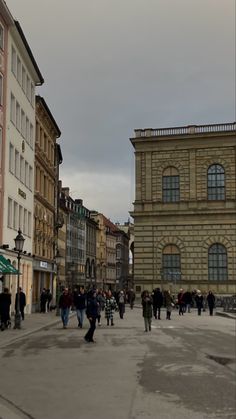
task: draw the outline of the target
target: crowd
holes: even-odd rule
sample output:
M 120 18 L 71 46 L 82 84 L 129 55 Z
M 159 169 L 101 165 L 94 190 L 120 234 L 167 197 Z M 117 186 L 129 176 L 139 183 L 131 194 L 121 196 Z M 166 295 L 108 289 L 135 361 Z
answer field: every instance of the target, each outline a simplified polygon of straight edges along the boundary
M 135 300 L 135 293 L 133 289 L 127 291 L 123 290 L 113 292 L 110 290 L 105 291 L 94 287 L 86 292 L 84 286 L 76 287 L 72 293 L 68 288 L 64 288 L 58 301 L 63 328 L 66 329 L 69 321 L 69 315 L 71 310 L 76 311 L 79 329 L 83 327 L 85 316 L 89 320 L 90 326 L 84 338 L 88 342 L 94 342 L 93 338 L 96 325 L 101 326 L 102 313 L 103 311 L 107 326 L 114 326 L 114 312 L 119 312 L 120 319 L 124 318 L 126 304 L 130 304 L 130 309 L 133 309 Z M 160 288 L 155 288 L 151 294 L 146 289 L 141 296 L 141 300 L 145 331 L 151 331 L 151 324 L 153 315 L 155 319 L 161 320 L 161 309 L 165 307 L 167 320 L 171 320 L 171 315 L 173 308 L 178 308 L 178 312 L 180 316 L 191 312 L 191 308 L 195 306 L 199 315 L 206 310 L 207 304 L 212 317 L 215 304 L 215 296 L 210 290 L 206 296 L 201 294 L 201 290 L 185 291 L 181 288 L 176 298 L 168 289 L 162 292 Z M 11 326 L 10 308 L 11 304 L 11 295 L 8 289 L 4 287 L 4 291 L 0 295 L 0 309 L 1 329 L 2 331 Z M 45 313 L 56 307 L 52 305 L 52 295 L 49 289 L 43 288 L 40 297 L 40 312 Z M 24 320 L 24 311 L 26 304 L 26 296 L 20 287 L 15 298 L 15 311 L 18 307 L 18 297 L 19 299 L 19 308 L 22 320 Z

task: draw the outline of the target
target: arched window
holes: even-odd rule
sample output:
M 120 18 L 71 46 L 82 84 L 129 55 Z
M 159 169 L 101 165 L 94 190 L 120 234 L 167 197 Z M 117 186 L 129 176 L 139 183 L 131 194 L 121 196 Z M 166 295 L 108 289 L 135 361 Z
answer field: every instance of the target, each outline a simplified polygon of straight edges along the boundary
M 209 280 L 227 280 L 227 270 L 228 272 L 227 265 L 227 252 L 226 248 L 222 245 L 218 243 L 212 245 L 209 249 L 208 254 L 208 264 Z
M 181 279 L 181 257 L 180 252 L 178 247 L 174 245 L 168 245 L 163 249 L 162 258 L 162 273 L 163 279 L 173 281 Z
M 207 185 L 208 195 L 208 200 L 224 200 L 225 198 L 225 172 L 224 167 L 218 164 L 212 164 L 208 169 Z
M 164 203 L 177 202 L 180 200 L 180 191 L 179 178 L 179 174 L 177 169 L 173 167 L 168 167 L 163 171 L 162 180 L 162 198 Z

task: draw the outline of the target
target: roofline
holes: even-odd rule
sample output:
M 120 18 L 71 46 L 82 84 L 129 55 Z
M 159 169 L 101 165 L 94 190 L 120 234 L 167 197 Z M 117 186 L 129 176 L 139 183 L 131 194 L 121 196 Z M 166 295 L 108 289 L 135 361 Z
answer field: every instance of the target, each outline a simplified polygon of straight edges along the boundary
M 13 25 L 14 25 L 14 19 L 5 1 L 4 0 L 0 0 L 0 10 L 2 14 L 2 16 L 5 22 L 8 26 Z
M 37 85 L 42 85 L 44 82 L 43 76 L 42 75 L 37 64 L 32 52 L 24 34 L 19 22 L 15 20 L 14 22 L 17 30 L 25 47 L 33 65 L 36 72 L 38 76 L 40 82 L 38 83 L 35 84 Z
M 61 132 L 51 112 L 44 98 L 39 95 L 36 95 L 36 102 L 39 101 L 41 102 L 49 116 L 54 125 L 54 126 L 56 129 L 58 135 L 57 139 L 58 138 L 61 136 Z

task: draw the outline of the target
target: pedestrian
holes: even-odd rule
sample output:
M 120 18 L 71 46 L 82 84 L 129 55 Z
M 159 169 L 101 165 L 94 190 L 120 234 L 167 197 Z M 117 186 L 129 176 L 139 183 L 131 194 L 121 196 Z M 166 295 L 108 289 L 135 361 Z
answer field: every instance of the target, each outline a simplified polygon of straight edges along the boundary
M 198 311 L 198 315 L 201 315 L 201 311 L 203 307 L 203 297 L 200 290 L 197 290 L 197 293 L 195 297 L 196 304 Z
M 123 318 L 125 311 L 125 295 L 123 290 L 121 290 L 118 296 L 118 305 L 120 318 L 123 319 Z
M 1 331 L 3 331 L 11 325 L 10 316 L 11 296 L 11 295 L 8 288 L 4 288 L 3 292 L 0 295 L 0 309 L 1 327 Z
M 153 313 L 156 320 L 158 317 L 159 321 L 161 319 L 160 314 L 161 316 L 161 308 L 163 305 L 163 295 L 160 289 L 161 288 L 156 288 L 153 292 L 152 299 L 153 297 Z
M 186 291 L 183 296 L 183 299 L 185 304 L 186 312 L 190 313 L 191 312 L 192 300 L 192 293 L 190 291 Z
M 94 338 L 93 338 L 96 327 L 96 321 L 98 314 L 99 303 L 97 300 L 97 294 L 95 288 L 92 293 L 88 299 L 87 304 L 86 314 L 90 323 L 90 327 L 88 331 L 84 337 L 85 342 L 95 342 Z
M 47 293 L 45 288 L 43 288 L 40 296 L 40 311 L 41 313 L 45 313 L 46 311 L 47 297 Z
M 51 289 L 47 289 L 46 291 L 47 297 L 47 302 L 46 304 L 47 308 L 47 312 L 51 311 L 50 310 L 50 306 L 52 299 L 52 294 L 50 290 Z
M 84 287 L 80 287 L 79 292 L 78 290 L 76 294 L 74 291 L 74 299 L 73 303 L 76 310 L 78 322 L 78 327 L 81 328 L 83 327 L 84 317 L 85 317 L 86 307 L 87 297 L 85 293 Z
M 182 288 L 179 291 L 177 298 L 179 309 L 179 315 L 183 315 L 184 313 L 184 309 L 185 305 L 184 300 L 184 292 Z
M 215 306 L 215 297 L 211 290 L 209 290 L 207 297 L 207 301 L 209 309 L 209 313 L 211 317 L 213 314 L 213 310 Z
M 68 288 L 64 288 L 63 292 L 60 297 L 59 300 L 59 306 L 61 314 L 62 324 L 63 322 L 63 328 L 66 329 L 68 324 L 69 319 L 69 315 L 70 309 L 72 305 L 72 299 L 71 295 L 68 291 Z
M 170 290 L 166 290 L 165 292 L 164 290 L 164 304 L 166 308 L 166 319 L 171 320 L 171 313 L 174 306 L 175 306 L 173 297 L 171 295 Z
M 136 297 L 135 293 L 133 289 L 130 289 L 128 293 L 128 301 L 130 305 L 130 308 L 133 309 L 134 305 L 135 297 Z
M 152 313 L 152 305 L 153 303 L 152 298 L 147 290 L 144 290 L 142 294 L 142 300 L 143 316 L 144 320 L 145 332 L 151 331 Z
M 16 292 L 15 301 L 15 311 L 17 311 L 18 301 L 18 293 L 19 295 L 19 307 L 21 315 L 22 320 L 24 320 L 24 311 L 26 304 L 26 296 L 24 292 L 23 292 L 21 287 L 19 287 L 17 294 Z
M 112 294 L 111 290 L 108 290 L 105 301 L 105 317 L 107 320 L 107 324 L 108 326 L 111 320 L 111 326 L 114 326 L 114 311 L 118 311 L 118 307 L 115 299 L 113 295 Z
M 97 300 L 99 304 L 98 310 L 98 314 L 97 318 L 98 322 L 98 325 L 101 326 L 101 314 L 103 310 L 104 312 L 105 304 L 105 295 L 102 289 L 100 289 L 97 294 Z

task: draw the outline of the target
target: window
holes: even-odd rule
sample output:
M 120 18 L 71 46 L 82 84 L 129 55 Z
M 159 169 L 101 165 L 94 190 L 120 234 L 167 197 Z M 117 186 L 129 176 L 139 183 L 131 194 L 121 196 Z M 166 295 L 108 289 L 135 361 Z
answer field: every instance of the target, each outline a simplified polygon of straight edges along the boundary
M 24 92 L 25 94 L 26 92 L 26 71 L 24 67 L 22 65 L 22 88 Z
M 208 254 L 208 266 L 209 280 L 227 280 L 227 252 L 226 248 L 222 245 L 218 243 L 212 245 L 209 249 Z
M 3 51 L 4 49 L 4 29 L 2 25 L 0 23 L 0 47 Z
M 13 227 L 16 231 L 18 228 L 18 205 L 15 201 L 14 203 L 14 207 L 13 220 Z
M 29 166 L 29 188 L 32 192 L 33 177 L 33 170 L 31 166 Z
M 222 166 L 218 164 L 212 164 L 208 169 L 207 185 L 208 195 L 208 200 L 224 200 L 225 198 L 225 172 L 223 166 Z
M 116 258 L 120 259 L 121 257 L 121 248 L 122 247 L 118 246 L 116 248 Z
M 28 117 L 26 117 L 26 138 L 25 136 L 27 143 L 29 143 L 30 133 L 30 125 Z
M 29 101 L 30 99 L 31 91 L 30 84 L 30 80 L 27 74 L 26 81 L 26 95 L 28 99 Z
M 32 217 L 31 212 L 28 212 L 28 236 L 31 237 L 31 229 Z
M 28 231 L 27 218 L 27 211 L 28 210 L 24 209 L 24 213 L 23 228 L 23 233 L 27 235 Z
M 20 106 L 18 102 L 16 100 L 16 127 L 20 132 L 21 124 L 21 119 Z
M 9 147 L 9 170 L 13 175 L 14 173 L 15 164 L 14 155 L 14 148 L 12 144 L 10 142 Z
M 25 171 L 24 173 L 25 166 L 24 159 L 21 155 L 20 158 L 20 180 L 23 184 L 25 180 Z
M 19 179 L 20 177 L 20 158 L 19 153 L 15 148 L 15 167 L 14 172 L 15 176 Z
M 21 230 L 22 232 L 23 230 L 23 208 L 20 204 L 19 207 L 19 227 Z
M 121 266 L 122 265 L 118 264 L 116 266 L 116 278 L 120 278 L 121 276 Z
M 18 55 L 17 58 L 17 79 L 20 84 L 21 84 L 22 73 L 21 72 L 21 61 Z
M 29 166 L 27 162 L 25 160 L 25 186 L 28 187 L 29 187 Z
M 11 62 L 11 70 L 16 77 L 17 65 L 17 58 L 15 49 L 12 46 Z
M 12 228 L 12 223 L 13 207 L 13 202 L 11 198 L 8 198 L 8 227 L 11 228 Z
M 16 103 L 15 98 L 13 94 L 11 94 L 11 101 L 10 114 L 10 118 L 13 123 L 14 124 L 15 124 L 16 114 Z
M 179 175 L 177 169 L 173 167 L 169 167 L 164 170 L 162 178 L 162 185 L 163 201 L 164 203 L 177 202 L 180 200 L 180 192 L 179 179 Z
M 3 76 L 4 75 L 0 74 L 0 104 L 2 107 L 3 103 Z
M 31 147 L 33 147 L 34 143 L 34 137 L 33 139 L 34 131 L 33 126 L 30 122 L 30 142 L 29 142 Z
M 31 85 L 31 103 L 34 108 L 35 93 L 34 86 L 32 82 Z
M 163 278 L 161 279 L 173 281 L 181 279 L 181 261 L 180 252 L 178 247 L 174 245 L 168 245 L 163 249 L 162 260 L 162 274 Z
M 24 138 L 26 138 L 26 118 L 25 114 L 23 110 L 21 110 L 21 133 Z

